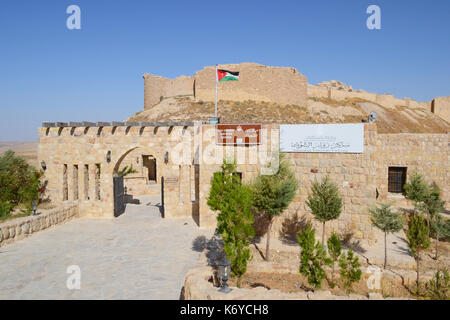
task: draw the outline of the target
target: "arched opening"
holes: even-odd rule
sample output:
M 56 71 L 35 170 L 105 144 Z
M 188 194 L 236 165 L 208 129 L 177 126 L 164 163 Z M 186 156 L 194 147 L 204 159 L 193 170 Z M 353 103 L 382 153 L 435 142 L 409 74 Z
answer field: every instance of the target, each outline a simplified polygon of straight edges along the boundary
M 163 205 L 162 188 L 161 184 L 162 180 L 158 168 L 161 164 L 161 160 L 160 155 L 152 153 L 148 148 L 134 147 L 124 153 L 117 161 L 113 170 L 114 196 L 114 214 L 116 217 L 124 213 L 128 204 L 132 204 L 146 206 L 152 209 L 157 208 L 156 211 L 163 216 Z M 148 212 L 153 212 L 153 209 Z

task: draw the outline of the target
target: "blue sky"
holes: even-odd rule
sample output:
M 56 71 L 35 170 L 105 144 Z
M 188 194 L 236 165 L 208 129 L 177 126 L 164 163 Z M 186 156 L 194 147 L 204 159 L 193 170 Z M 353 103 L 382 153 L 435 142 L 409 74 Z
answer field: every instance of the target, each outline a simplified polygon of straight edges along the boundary
M 253 62 L 269 65 L 295 67 L 313 83 L 334 79 L 350 84 L 355 88 L 378 93 L 391 93 L 399 97 L 409 97 L 421 101 L 450 95 L 450 1 L 405 1 L 324 0 L 306 1 L 256 1 L 250 0 L 202 1 L 47 0 L 43 1 L 1 0 L 0 8 L 0 141 L 28 141 L 37 139 L 37 129 L 42 121 L 102 121 L 123 120 L 143 107 L 143 73 L 147 72 L 164 76 L 192 75 L 203 66 L 226 63 Z M 81 7 L 81 30 L 68 30 L 66 26 L 66 8 L 73 3 Z M 368 30 L 366 9 L 371 3 L 381 7 L 382 30 Z

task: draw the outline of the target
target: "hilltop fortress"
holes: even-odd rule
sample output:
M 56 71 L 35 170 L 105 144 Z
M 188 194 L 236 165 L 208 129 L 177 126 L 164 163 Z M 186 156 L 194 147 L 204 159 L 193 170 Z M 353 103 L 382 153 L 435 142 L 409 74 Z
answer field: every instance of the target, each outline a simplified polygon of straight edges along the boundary
M 307 78 L 294 68 L 266 66 L 254 63 L 242 63 L 240 64 L 229 64 L 219 65 L 219 68 L 240 72 L 239 81 L 223 82 L 219 83 L 219 100 L 242 101 L 249 100 L 271 102 L 301 106 L 309 106 L 308 98 L 325 98 L 340 101 L 347 99 L 357 98 L 379 104 L 387 108 L 394 108 L 398 106 L 414 109 L 426 109 L 450 123 L 450 97 L 438 97 L 428 102 L 418 102 L 409 98 L 399 99 L 390 94 L 379 94 L 367 92 L 363 90 L 356 90 L 338 81 L 323 82 L 316 85 L 307 84 Z M 174 79 L 170 79 L 154 75 L 144 74 L 144 110 L 151 108 L 165 98 L 180 96 L 189 96 L 194 97 L 196 101 L 214 101 L 215 95 L 215 66 L 209 66 L 197 72 L 194 76 L 181 76 Z

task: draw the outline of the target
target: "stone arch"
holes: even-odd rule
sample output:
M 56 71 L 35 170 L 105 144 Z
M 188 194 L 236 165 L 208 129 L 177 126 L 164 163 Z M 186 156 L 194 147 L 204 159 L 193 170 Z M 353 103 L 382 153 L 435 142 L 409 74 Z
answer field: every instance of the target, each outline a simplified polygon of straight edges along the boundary
M 115 207 L 120 206 L 120 202 L 117 202 L 116 196 L 123 191 L 124 202 L 137 204 L 143 201 L 149 202 L 158 207 L 162 215 L 163 212 L 163 192 L 162 175 L 158 173 L 161 165 L 161 155 L 155 154 L 153 149 L 144 145 L 133 145 L 128 147 L 125 152 L 122 150 L 118 157 L 112 162 L 112 169 L 110 173 L 112 174 L 114 193 Z M 123 166 L 131 164 L 136 172 L 120 179 L 118 174 Z

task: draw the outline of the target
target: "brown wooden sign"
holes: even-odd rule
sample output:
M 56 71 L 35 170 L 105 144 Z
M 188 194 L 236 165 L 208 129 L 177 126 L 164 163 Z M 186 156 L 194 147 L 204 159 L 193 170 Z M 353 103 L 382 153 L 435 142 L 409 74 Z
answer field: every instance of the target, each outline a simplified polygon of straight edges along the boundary
M 219 145 L 257 145 L 261 144 L 261 134 L 262 124 L 217 124 L 216 127 L 217 134 L 217 138 L 216 143 Z

